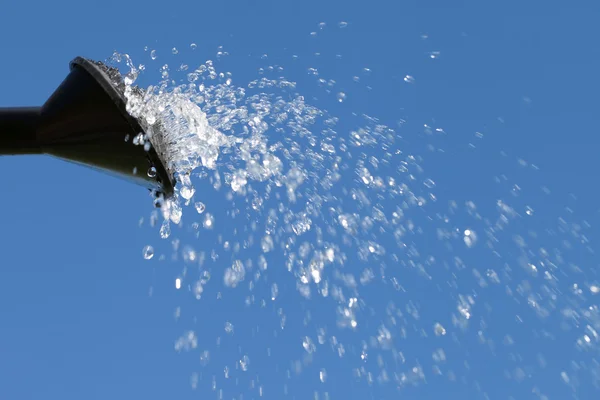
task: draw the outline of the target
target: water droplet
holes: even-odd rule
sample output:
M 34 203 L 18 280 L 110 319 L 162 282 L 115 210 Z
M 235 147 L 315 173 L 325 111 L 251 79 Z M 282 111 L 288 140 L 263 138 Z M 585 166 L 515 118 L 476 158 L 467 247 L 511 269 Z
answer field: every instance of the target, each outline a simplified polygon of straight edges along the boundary
M 157 174 L 156 168 L 154 167 L 150 167 L 147 173 L 148 177 L 153 178 L 155 178 Z
M 174 47 L 172 49 L 172 54 L 176 55 L 177 53 L 178 55 L 178 49 Z
M 404 77 L 404 81 L 407 83 L 413 83 L 415 82 L 415 78 L 414 77 L 410 75 L 407 75 Z
M 526 205 L 526 210 L 525 212 L 528 216 L 532 216 L 534 214 L 534 210 L 531 207 L 527 206 Z
M 158 57 L 157 56 L 156 50 L 152 50 L 150 54 L 152 60 L 154 60 Z
M 165 239 L 169 237 L 171 232 L 169 220 L 164 220 L 161 226 L 160 230 L 160 234 L 161 238 Z
M 327 378 L 327 374 L 325 369 L 321 369 L 319 373 L 319 378 L 322 383 L 325 383 Z
M 200 353 L 200 362 L 202 366 L 206 366 L 209 363 L 210 359 L 210 352 L 207 350 L 205 350 Z
M 435 323 L 434 328 L 434 332 L 436 336 L 442 336 L 446 334 L 446 329 L 439 323 Z
M 203 227 L 206 229 L 213 229 L 214 225 L 214 218 L 210 213 L 206 213 L 203 223 Z
M 261 247 L 263 252 L 266 253 L 272 251 L 274 248 L 274 242 L 271 236 L 270 235 L 267 235 L 262 239 L 261 243 Z
M 245 279 L 246 272 L 245 268 L 243 264 L 240 260 L 235 260 L 231 267 L 227 268 L 225 271 L 223 280 L 225 285 L 229 287 L 234 288 Z
M 337 99 L 340 103 L 344 101 L 345 101 L 346 97 L 347 97 L 345 93 L 341 92 L 340 91 L 337 95 Z
M 191 49 L 194 50 L 197 48 L 197 44 L 195 43 L 191 43 L 190 46 Z
M 245 171 L 239 171 L 235 173 L 234 173 L 231 180 L 231 187 L 234 192 L 242 192 L 242 191 L 244 187 L 247 183 L 246 175 Z
M 175 350 L 179 352 L 182 351 L 188 351 L 192 350 L 196 348 L 198 343 L 198 339 L 196 333 L 193 331 L 186 331 L 175 343 Z
M 187 200 L 191 199 L 195 192 L 195 190 L 193 187 L 183 186 L 182 186 L 180 190 L 180 193 L 183 198 Z
M 250 363 L 250 360 L 248 356 L 246 355 L 245 354 L 239 362 L 240 367 L 242 371 L 247 371 Z
M 133 139 L 133 144 L 137 146 L 143 144 L 145 139 L 144 138 L 144 134 L 142 133 L 138 133 Z
M 314 343 L 310 337 L 307 336 L 303 338 L 302 345 L 306 352 L 310 353 L 309 354 L 313 353 L 316 349 L 316 347 Z
M 199 213 L 197 214 L 201 214 L 205 211 L 206 207 L 204 203 L 202 202 L 197 202 L 194 204 L 196 211 Z
M 342 22 L 339 22 L 338 26 L 340 27 L 338 28 L 346 28 L 348 25 L 348 23 L 344 21 L 340 21 Z
M 182 282 L 181 278 L 176 278 L 175 283 L 175 287 L 176 289 L 180 289 L 182 284 Z
M 465 229 L 464 232 L 463 240 L 467 247 L 473 247 L 475 244 L 477 240 L 477 236 L 475 232 L 469 229 Z
M 278 289 L 278 285 L 275 283 L 273 283 L 271 289 L 271 300 L 274 301 L 275 301 L 278 295 L 279 290 Z
M 436 184 L 435 183 L 432 179 L 426 179 L 423 183 L 426 187 L 431 189 L 435 187 Z
M 234 333 L 234 325 L 229 321 L 225 323 L 225 332 L 231 335 Z
M 154 254 L 154 250 L 152 246 L 148 245 L 143 248 L 143 255 L 144 259 L 149 260 L 153 258 Z

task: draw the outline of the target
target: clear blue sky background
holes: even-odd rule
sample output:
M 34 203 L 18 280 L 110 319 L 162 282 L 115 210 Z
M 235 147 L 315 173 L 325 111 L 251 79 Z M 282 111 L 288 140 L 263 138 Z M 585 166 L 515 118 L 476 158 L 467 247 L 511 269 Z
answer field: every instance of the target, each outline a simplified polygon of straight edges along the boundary
M 515 160 L 520 157 L 541 167 L 537 173 L 519 176 L 525 203 L 535 205 L 537 215 L 559 215 L 566 205 L 591 224 L 590 239 L 597 237 L 598 117 L 600 80 L 599 3 L 592 1 L 399 0 L 395 1 L 112 1 L 98 2 L 6 0 L 0 7 L 0 107 L 41 105 L 68 73 L 68 61 L 79 55 L 102 60 L 115 50 L 132 54 L 136 63 L 149 61 L 144 46 L 157 49 L 160 57 L 174 47 L 182 49 L 181 61 L 198 64 L 213 56 L 220 44 L 232 55 L 226 70 L 234 70 L 238 84 L 255 78 L 260 54 L 273 54 L 286 67 L 294 53 L 311 60 L 329 77 L 346 86 L 349 96 L 344 108 L 393 121 L 405 118 L 415 134 L 408 139 L 424 148 L 428 141 L 420 134 L 422 123 L 443 127 L 448 135 L 441 141 L 446 153 L 425 166 L 443 197 L 485 203 L 496 198 L 498 187 L 492 178 L 500 174 L 519 175 Z M 173 310 L 183 302 L 172 289 L 172 280 L 180 268 L 142 259 L 142 246 L 159 242 L 157 229 L 140 229 L 137 222 L 152 210 L 145 189 L 47 157 L 0 158 L 0 171 L 4 171 L 0 241 L 0 399 L 165 399 L 216 398 L 207 376 L 195 391 L 190 390 L 189 375 L 199 369 L 198 353 L 188 356 L 175 353 L 172 343 L 186 329 L 173 320 Z M 545 327 L 560 338 L 539 347 L 552 365 L 531 382 L 507 384 L 502 372 L 515 366 L 504 356 L 480 354 L 474 338 L 461 348 L 447 345 L 459 372 L 464 358 L 470 361 L 472 372 L 453 384 L 442 378 L 403 392 L 409 398 L 483 398 L 472 382 L 478 381 L 491 398 L 532 398 L 533 385 L 554 399 L 570 398 L 574 392 L 560 380 L 560 371 L 568 368 L 574 341 L 562 338 L 557 322 Z M 289 384 L 288 398 L 309 399 L 315 390 L 330 392 L 335 399 L 398 398 L 393 385 L 371 388 L 334 377 L 343 364 L 325 357 L 318 366 L 330 366 L 327 387 L 319 383 L 315 372 L 306 373 Z M 244 310 L 233 299 L 220 309 L 200 304 L 193 314 L 207 330 L 222 329 L 224 320 L 236 319 L 244 326 Z M 261 377 L 268 399 L 283 398 L 284 373 L 275 373 L 269 360 L 254 356 L 252 366 Z M 520 352 L 527 354 L 530 331 L 545 328 L 534 317 L 528 325 L 506 330 L 525 339 L 517 344 Z M 309 37 L 321 21 L 334 28 L 340 20 L 350 23 L 344 31 L 336 30 L 317 42 Z M 373 69 L 369 81 L 372 91 L 352 87 L 351 78 L 366 67 Z M 235 354 L 237 346 L 265 348 L 267 343 L 253 342 L 239 333 L 229 345 Z M 592 399 L 597 391 L 589 378 L 578 388 L 579 399 Z M 278 358 L 282 372 L 300 352 L 282 348 Z M 598 263 L 594 255 L 578 255 L 591 280 Z M 343 55 L 343 62 L 310 59 L 315 52 Z M 476 130 L 485 133 L 475 152 L 468 147 Z M 307 98 L 321 94 L 315 85 L 301 85 Z M 530 221 L 532 230 L 544 230 L 546 221 L 542 218 Z M 199 59 L 188 52 L 190 42 L 198 43 Z M 216 363 L 228 351 L 215 349 L 211 361 Z M 552 201 L 542 196 L 542 184 L 552 189 Z M 413 86 L 402 81 L 408 73 L 417 79 Z M 264 316 L 263 326 L 268 330 L 275 319 Z M 506 320 L 512 321 L 515 311 L 506 306 Z M 439 59 L 431 60 L 426 53 L 439 50 Z M 418 340 L 404 344 L 419 349 Z M 502 297 L 498 297 L 496 308 L 502 310 Z M 244 399 L 257 397 L 254 389 Z M 408 300 L 428 301 L 416 295 Z M 151 285 L 156 294 L 147 296 Z M 214 342 L 215 334 L 205 336 Z

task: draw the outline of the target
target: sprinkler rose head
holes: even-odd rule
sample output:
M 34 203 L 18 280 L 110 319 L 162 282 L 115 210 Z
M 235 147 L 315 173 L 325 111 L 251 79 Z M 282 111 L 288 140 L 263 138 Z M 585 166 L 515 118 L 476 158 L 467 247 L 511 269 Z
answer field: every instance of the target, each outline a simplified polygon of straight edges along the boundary
M 70 64 L 70 73 L 42 107 L 0 109 L 0 155 L 37 154 L 48 154 L 69 161 L 97 169 L 141 184 L 167 197 L 173 194 L 175 181 L 165 157 L 167 144 L 163 142 L 160 125 L 156 124 L 150 128 L 126 112 L 125 85 L 118 71 L 99 62 L 77 57 Z

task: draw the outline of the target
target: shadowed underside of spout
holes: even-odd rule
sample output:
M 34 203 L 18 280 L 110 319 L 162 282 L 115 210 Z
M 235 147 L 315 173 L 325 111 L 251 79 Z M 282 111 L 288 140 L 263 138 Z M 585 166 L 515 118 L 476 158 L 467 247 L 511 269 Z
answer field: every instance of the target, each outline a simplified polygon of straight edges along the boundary
M 72 61 L 70 73 L 43 106 L 30 108 L 14 108 L 0 109 L 0 155 L 47 154 L 113 174 L 131 180 L 162 193 L 167 197 L 173 194 L 175 179 L 163 161 L 167 158 L 162 154 L 157 153 L 156 149 L 164 149 L 161 143 L 154 143 L 160 140 L 160 135 L 155 133 L 150 140 L 153 146 L 134 145 L 134 138 L 144 131 L 139 122 L 127 113 L 122 81 L 117 70 L 109 68 L 102 64 L 79 57 Z

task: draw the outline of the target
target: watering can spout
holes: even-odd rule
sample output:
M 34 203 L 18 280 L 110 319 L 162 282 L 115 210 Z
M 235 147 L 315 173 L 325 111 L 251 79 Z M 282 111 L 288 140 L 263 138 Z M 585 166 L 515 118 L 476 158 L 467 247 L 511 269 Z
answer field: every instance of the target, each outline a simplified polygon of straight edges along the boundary
M 124 86 L 117 71 L 97 62 L 79 57 L 71 61 L 69 74 L 47 101 L 41 107 L 21 108 L 0 108 L 0 155 L 46 154 L 97 169 L 129 179 L 169 196 L 173 194 L 174 178 L 167 164 L 160 131 L 155 129 L 149 138 L 151 146 L 134 140 L 140 134 L 146 134 L 140 122 L 127 113 L 125 98 L 123 94 Z
M 41 107 L 31 107 L 29 108 L 4 108 L 0 109 L 0 154 L 40 154 L 41 150 L 36 138 L 36 131 L 39 120 Z

